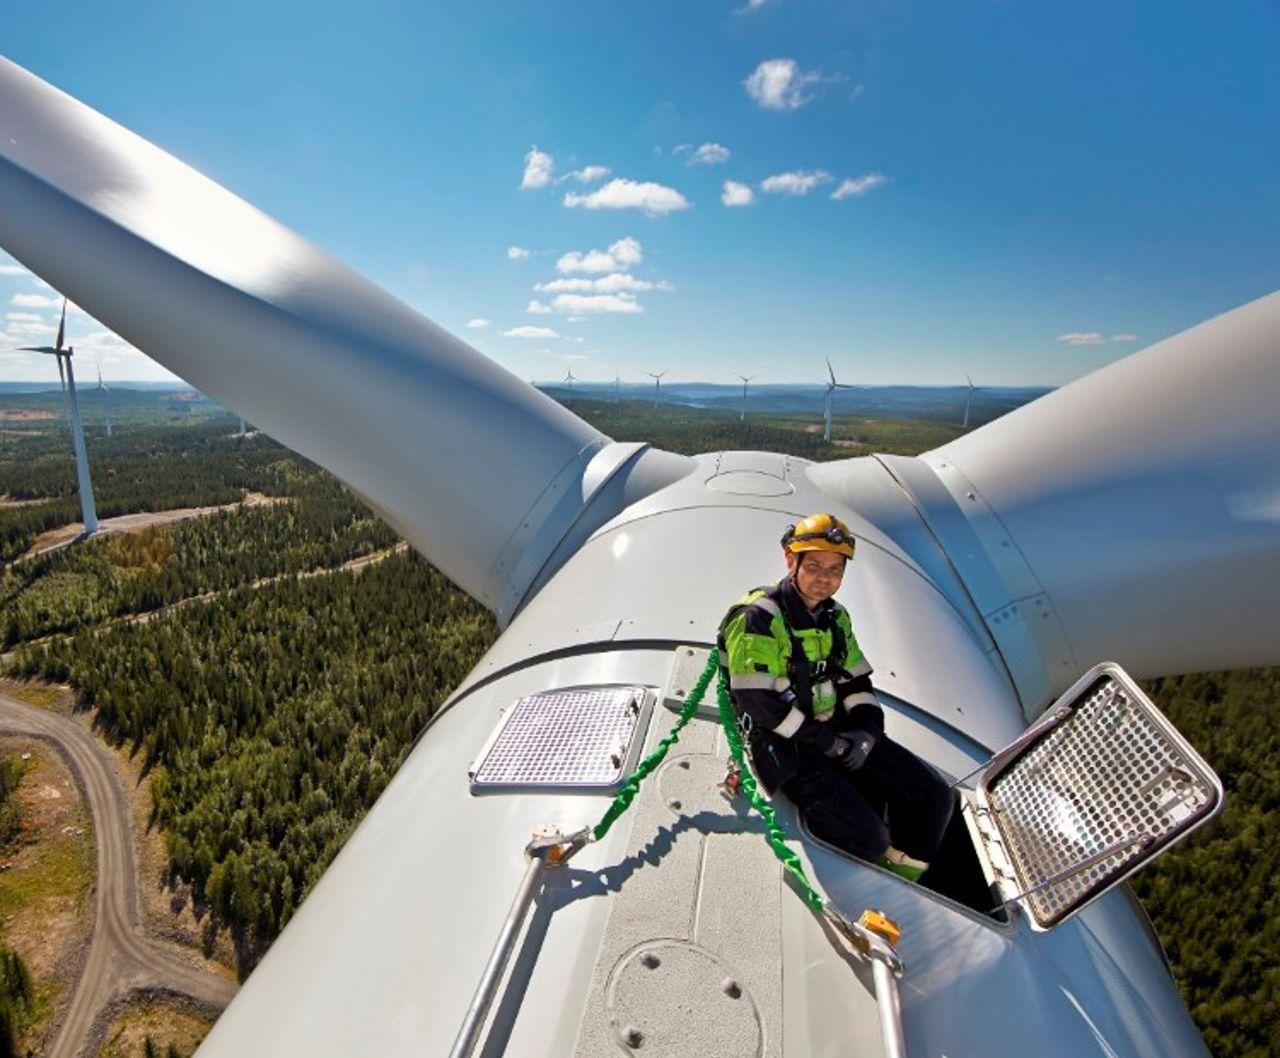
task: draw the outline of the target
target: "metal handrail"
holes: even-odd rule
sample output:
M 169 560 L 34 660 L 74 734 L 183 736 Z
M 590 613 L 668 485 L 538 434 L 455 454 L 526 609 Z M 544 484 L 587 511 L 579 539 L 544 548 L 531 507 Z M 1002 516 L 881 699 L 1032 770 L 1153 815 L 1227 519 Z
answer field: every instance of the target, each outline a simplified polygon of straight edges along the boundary
M 548 827 L 537 830 L 525 850 L 529 860 L 514 899 L 504 920 L 495 944 L 449 1054 L 449 1058 L 471 1058 L 476 1052 L 484 1024 L 513 953 L 527 913 L 540 887 L 545 870 L 550 866 L 563 864 L 587 842 L 589 834 L 585 829 L 570 835 L 563 834 L 557 829 Z
M 880 1015 L 881 1031 L 885 1058 L 907 1058 L 907 1053 L 902 1018 L 897 976 L 889 965 L 877 958 L 872 958 L 872 973 Z
M 863 921 L 853 922 L 828 903 L 825 912 L 826 916 L 844 936 L 855 953 L 870 962 L 880 1020 L 881 1033 L 885 1058 L 907 1058 L 898 979 L 904 971 L 904 966 L 888 936 L 877 928 L 869 928 L 862 923 L 869 917 L 864 915 Z M 880 922 L 889 927 L 893 937 L 897 938 L 897 926 L 881 917 Z
M 482 974 L 475 993 L 448 1058 L 471 1058 L 479 1041 L 480 1033 L 515 945 L 518 934 L 541 881 L 542 873 L 546 867 L 545 850 L 530 850 L 528 863 L 515 898 L 504 921 L 497 941 Z

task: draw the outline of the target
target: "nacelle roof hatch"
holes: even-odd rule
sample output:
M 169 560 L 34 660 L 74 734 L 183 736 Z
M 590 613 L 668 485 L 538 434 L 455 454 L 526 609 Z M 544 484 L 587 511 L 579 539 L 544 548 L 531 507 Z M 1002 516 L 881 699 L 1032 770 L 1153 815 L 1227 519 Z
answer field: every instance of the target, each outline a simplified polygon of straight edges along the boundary
M 578 686 L 523 696 L 505 714 L 469 772 L 472 793 L 529 791 L 570 792 L 606 792 L 617 786 L 633 765 L 653 701 L 653 692 L 644 686 Z
M 987 873 L 1006 903 L 1022 908 L 1036 927 L 1046 929 L 1056 925 L 1150 861 L 1220 811 L 1224 794 L 1217 775 L 1118 665 L 1104 662 L 1087 672 L 1022 737 L 990 759 L 975 789 L 965 794 L 965 813 Z

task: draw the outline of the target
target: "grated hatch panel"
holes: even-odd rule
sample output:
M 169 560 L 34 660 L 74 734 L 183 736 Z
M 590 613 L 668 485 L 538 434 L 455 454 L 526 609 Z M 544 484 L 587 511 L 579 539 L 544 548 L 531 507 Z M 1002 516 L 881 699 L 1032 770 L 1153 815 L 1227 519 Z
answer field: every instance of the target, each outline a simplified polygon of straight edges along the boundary
M 519 699 L 502 723 L 498 734 L 471 775 L 473 790 L 548 789 L 603 789 L 616 785 L 623 776 L 648 695 L 647 688 L 631 686 L 577 688 L 542 692 Z
M 1139 690 L 1108 673 L 1096 681 L 1065 720 L 985 784 L 987 796 L 1026 905 L 1040 926 L 1052 925 L 1163 850 L 1180 835 L 1215 812 L 1221 803 L 1221 788 L 1216 776 Z

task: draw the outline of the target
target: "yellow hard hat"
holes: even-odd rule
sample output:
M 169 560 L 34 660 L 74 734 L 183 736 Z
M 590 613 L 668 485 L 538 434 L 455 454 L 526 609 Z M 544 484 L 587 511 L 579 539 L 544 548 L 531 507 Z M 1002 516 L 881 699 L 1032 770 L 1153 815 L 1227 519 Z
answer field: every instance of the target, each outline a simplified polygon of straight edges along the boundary
M 826 551 L 840 554 L 851 560 L 854 556 L 855 538 L 847 526 L 833 515 L 824 513 L 811 515 L 797 524 L 788 527 L 782 538 L 782 545 L 788 550 L 796 554 L 807 551 Z

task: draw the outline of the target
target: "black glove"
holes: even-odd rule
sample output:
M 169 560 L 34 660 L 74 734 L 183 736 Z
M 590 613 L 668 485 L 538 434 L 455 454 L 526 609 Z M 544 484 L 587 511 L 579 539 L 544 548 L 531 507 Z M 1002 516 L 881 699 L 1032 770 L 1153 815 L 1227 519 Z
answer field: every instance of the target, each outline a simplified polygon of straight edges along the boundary
M 873 734 L 863 731 L 855 731 L 843 736 L 835 736 L 831 747 L 826 751 L 826 755 L 832 758 L 847 771 L 854 772 L 863 766 L 876 742 L 876 738 Z

